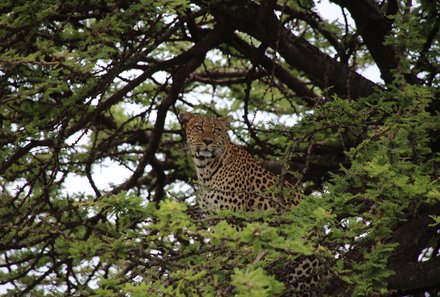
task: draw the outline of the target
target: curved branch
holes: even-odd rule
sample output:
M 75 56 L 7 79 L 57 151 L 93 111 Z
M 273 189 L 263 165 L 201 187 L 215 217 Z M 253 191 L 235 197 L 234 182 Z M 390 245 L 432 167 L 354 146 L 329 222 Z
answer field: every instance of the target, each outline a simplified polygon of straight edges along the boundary
M 294 68 L 301 70 L 314 82 L 322 89 L 333 88 L 334 92 L 343 97 L 355 98 L 368 96 L 372 93 L 376 84 L 351 69 L 345 64 L 338 62 L 322 52 L 304 39 L 296 36 L 282 25 L 276 16 L 272 11 L 264 11 L 265 7 L 257 5 L 253 3 L 246 3 L 246 7 L 233 9 L 229 6 L 224 6 L 220 5 L 212 9 L 215 17 L 219 20 L 229 23 L 241 31 L 246 33 L 266 44 L 279 52 L 284 59 Z
M 294 18 L 302 20 L 312 27 L 314 29 L 324 36 L 330 44 L 334 47 L 338 54 L 342 59 L 347 60 L 346 54 L 344 53 L 344 49 L 342 44 L 331 30 L 327 29 L 323 24 L 321 19 L 315 12 L 311 11 L 301 11 L 297 10 L 292 7 L 288 6 L 284 6 L 278 3 L 276 7 L 278 11 L 281 11 Z
M 301 81 L 292 75 L 284 68 L 265 55 L 262 51 L 257 48 L 253 47 L 236 35 L 228 42 L 242 54 L 249 58 L 252 63 L 256 65 L 261 65 L 268 73 L 272 73 L 283 83 L 287 86 L 299 96 L 308 104 L 312 106 L 316 103 L 315 99 L 319 97 L 311 90 Z

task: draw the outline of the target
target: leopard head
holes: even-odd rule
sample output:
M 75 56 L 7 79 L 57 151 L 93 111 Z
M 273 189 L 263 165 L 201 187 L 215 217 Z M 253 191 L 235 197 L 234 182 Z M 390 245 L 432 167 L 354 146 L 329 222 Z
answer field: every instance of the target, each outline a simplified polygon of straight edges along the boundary
M 230 126 L 231 117 L 219 118 L 209 115 L 203 115 L 184 112 L 179 115 L 182 126 L 185 131 L 188 145 L 192 156 L 197 159 L 216 158 L 224 153 L 230 140 L 227 132 Z

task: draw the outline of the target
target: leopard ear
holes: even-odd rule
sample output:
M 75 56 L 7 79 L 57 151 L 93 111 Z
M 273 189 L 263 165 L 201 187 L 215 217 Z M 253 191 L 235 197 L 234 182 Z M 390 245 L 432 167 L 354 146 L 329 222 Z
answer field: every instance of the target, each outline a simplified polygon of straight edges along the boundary
M 224 123 L 226 128 L 230 128 L 230 125 L 233 120 L 233 117 L 232 116 L 229 116 L 225 117 L 222 119 Z
M 189 112 L 182 112 L 180 113 L 179 113 L 178 117 L 180 121 L 181 125 L 183 129 L 186 129 L 188 123 L 193 116 L 194 118 L 194 114 L 193 114 Z

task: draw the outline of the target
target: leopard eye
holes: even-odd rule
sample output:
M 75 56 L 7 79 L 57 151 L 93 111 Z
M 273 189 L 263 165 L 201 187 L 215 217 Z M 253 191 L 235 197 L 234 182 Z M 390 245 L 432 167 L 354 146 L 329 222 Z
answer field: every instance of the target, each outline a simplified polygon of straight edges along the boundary
M 192 127 L 197 131 L 201 132 L 203 130 L 203 126 L 201 124 L 197 124 Z
M 217 127 L 215 128 L 214 129 L 214 133 L 221 133 L 222 131 L 222 129 Z

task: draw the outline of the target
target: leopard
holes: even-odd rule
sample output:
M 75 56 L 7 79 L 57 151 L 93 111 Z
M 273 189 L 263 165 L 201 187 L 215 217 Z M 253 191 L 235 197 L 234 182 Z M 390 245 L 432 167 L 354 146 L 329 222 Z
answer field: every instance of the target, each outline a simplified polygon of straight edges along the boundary
M 180 119 L 186 134 L 188 148 L 195 164 L 197 178 L 201 186 L 198 195 L 198 202 L 201 209 L 205 211 L 213 211 L 225 209 L 249 211 L 262 210 L 281 210 L 286 204 L 284 196 L 296 197 L 291 201 L 287 201 L 290 206 L 299 204 L 299 198 L 294 195 L 292 186 L 287 181 L 283 181 L 262 167 L 250 153 L 240 146 L 231 142 L 228 133 L 232 117 L 219 118 L 214 116 L 195 114 L 186 112 L 180 114 Z M 279 188 L 286 189 L 288 194 L 280 193 Z
M 197 193 L 197 203 L 203 212 L 210 213 L 225 209 L 236 211 L 255 211 L 266 210 L 278 212 L 284 211 L 288 207 L 297 206 L 300 201 L 291 184 L 263 168 L 260 164 L 247 150 L 231 141 L 228 132 L 231 128 L 232 116 L 223 117 L 187 112 L 180 112 L 179 119 L 185 134 L 188 150 L 194 162 L 197 177 L 199 184 L 199 189 Z M 323 263 L 318 258 L 310 257 L 299 257 L 295 262 L 284 261 L 268 268 L 274 271 L 287 271 L 287 273 L 279 273 L 277 278 L 286 285 L 286 296 L 315 296 L 320 295 L 317 290 L 320 286 L 320 281 L 322 277 Z M 286 191 L 279 191 L 280 187 Z

